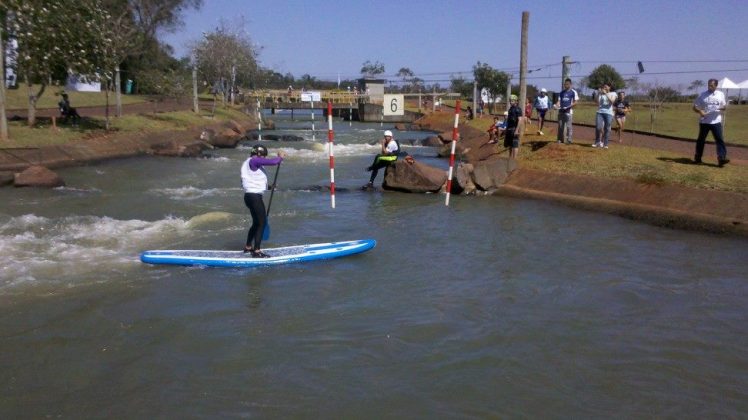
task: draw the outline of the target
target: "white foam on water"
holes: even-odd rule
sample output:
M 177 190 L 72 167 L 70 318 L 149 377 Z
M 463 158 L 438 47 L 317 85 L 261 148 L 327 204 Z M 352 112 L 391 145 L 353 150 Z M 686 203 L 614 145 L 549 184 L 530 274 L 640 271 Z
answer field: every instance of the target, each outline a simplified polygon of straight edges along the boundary
M 154 221 L 134 220 L 119 220 L 108 217 L 86 216 L 73 216 L 55 219 L 42 217 L 31 214 L 14 217 L 0 217 L 0 294 L 14 287 L 32 284 L 76 284 L 76 281 L 90 282 L 93 275 L 97 281 L 105 281 L 107 271 L 116 272 L 139 268 L 139 255 L 143 250 L 167 247 L 177 241 L 194 236 L 195 230 L 210 224 L 225 224 L 233 215 L 221 212 L 210 212 L 188 220 L 172 217 Z
M 228 196 L 233 195 L 241 188 L 215 188 L 203 189 L 191 186 L 184 186 L 186 187 L 172 188 L 164 188 L 152 189 L 148 191 L 149 193 L 168 197 L 173 200 L 193 200 L 206 197 L 221 196 Z

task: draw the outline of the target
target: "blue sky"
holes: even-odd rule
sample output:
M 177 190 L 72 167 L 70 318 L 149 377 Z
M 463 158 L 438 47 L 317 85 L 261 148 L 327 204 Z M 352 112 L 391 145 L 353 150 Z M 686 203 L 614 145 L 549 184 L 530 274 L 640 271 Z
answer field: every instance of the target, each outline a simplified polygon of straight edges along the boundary
M 480 61 L 518 76 L 522 11 L 530 12 L 529 31 L 528 68 L 534 71 L 529 75 L 528 83 L 555 89 L 560 82 L 562 56 L 567 55 L 573 60 L 572 77 L 578 80 L 600 64 L 611 64 L 625 77 L 638 74 L 636 63 L 642 61 L 646 71 L 638 77 L 641 83 L 656 83 L 685 89 L 692 80 L 728 77 L 737 83 L 748 79 L 748 3 L 744 0 L 701 1 L 651 0 L 602 1 L 568 0 L 541 1 L 435 0 L 350 0 L 346 1 L 320 0 L 205 0 L 202 9 L 185 13 L 183 28 L 174 33 L 162 35 L 162 39 L 174 47 L 179 56 L 186 55 L 188 43 L 199 38 L 202 32 L 214 30 L 221 18 L 231 23 L 244 19 L 251 40 L 261 47 L 260 61 L 263 66 L 298 77 L 309 74 L 319 79 L 358 78 L 362 63 L 367 60 L 384 63 L 386 75 L 394 75 L 402 67 L 409 68 L 422 79 L 448 85 L 449 76 L 461 74 L 471 80 L 473 64 Z

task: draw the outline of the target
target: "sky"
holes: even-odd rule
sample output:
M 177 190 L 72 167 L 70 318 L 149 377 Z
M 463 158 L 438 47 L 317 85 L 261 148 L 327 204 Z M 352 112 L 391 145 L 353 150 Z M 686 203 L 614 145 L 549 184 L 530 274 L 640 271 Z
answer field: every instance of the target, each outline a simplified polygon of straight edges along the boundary
M 737 83 L 748 79 L 748 0 L 640 0 L 612 1 L 563 0 L 543 1 L 491 0 L 323 0 L 205 0 L 200 10 L 188 10 L 183 17 L 184 25 L 175 32 L 161 35 L 161 39 L 173 47 L 178 57 L 188 55 L 190 42 L 198 40 L 203 32 L 214 31 L 221 19 L 238 27 L 242 25 L 255 45 L 260 46 L 259 64 L 283 74 L 290 73 L 297 78 L 307 73 L 321 80 L 354 79 L 361 77 L 360 69 L 365 61 L 379 62 L 385 65 L 385 75 L 394 78 L 400 68 L 408 68 L 427 83 L 448 86 L 451 76 L 462 76 L 472 81 L 472 68 L 479 61 L 511 74 L 515 83 L 519 76 L 522 11 L 529 11 L 528 52 L 528 83 L 550 89 L 561 87 L 561 58 L 568 55 L 572 60 L 571 75 L 575 82 L 601 64 L 611 64 L 625 79 L 637 75 L 640 83 L 671 86 L 684 92 L 693 80 L 728 77 Z M 637 66 L 640 60 L 646 70 L 640 75 Z

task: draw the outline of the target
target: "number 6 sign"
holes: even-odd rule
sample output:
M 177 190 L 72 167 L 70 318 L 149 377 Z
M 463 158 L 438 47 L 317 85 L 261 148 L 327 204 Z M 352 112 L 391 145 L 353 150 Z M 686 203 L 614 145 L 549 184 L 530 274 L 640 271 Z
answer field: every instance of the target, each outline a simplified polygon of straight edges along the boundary
M 404 115 L 404 95 L 398 95 L 386 94 L 382 96 L 384 100 L 383 107 L 383 115 L 386 116 Z

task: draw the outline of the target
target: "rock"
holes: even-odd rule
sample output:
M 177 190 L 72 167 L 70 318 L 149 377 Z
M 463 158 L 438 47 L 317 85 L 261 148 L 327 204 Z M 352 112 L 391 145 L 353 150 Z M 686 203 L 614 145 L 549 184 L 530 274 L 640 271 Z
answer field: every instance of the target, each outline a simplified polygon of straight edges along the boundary
M 227 135 L 223 133 L 219 135 L 214 137 L 212 141 L 208 142 L 213 146 L 219 148 L 236 148 L 236 147 L 241 139 L 242 138 L 231 130 L 231 135 Z
M 401 123 L 396 123 L 394 126 L 395 129 L 399 131 L 405 131 L 406 129 L 406 128 L 405 124 Z
M 294 141 L 292 142 L 300 141 L 304 141 L 304 138 L 300 136 L 292 135 L 283 135 L 279 137 L 281 141 L 290 141 L 288 142 Z
M 203 130 L 199 138 L 204 141 L 211 143 L 212 143 L 213 139 L 215 138 L 216 134 L 215 130 L 208 128 L 204 129 Z
M 421 141 L 422 146 L 436 147 L 440 147 L 444 144 L 439 136 L 434 135 L 426 138 Z
M 15 175 L 13 172 L 8 172 L 2 171 L 4 172 L 0 172 L 0 186 L 12 185 L 14 181 Z
M 438 157 L 449 157 L 451 154 L 451 140 L 450 142 L 442 145 L 438 152 Z M 458 141 L 456 144 L 455 155 L 458 156 L 467 153 L 470 149 L 466 149 L 462 143 Z
M 153 145 L 151 149 L 154 155 L 160 156 L 181 157 L 197 157 L 201 156 L 203 151 L 212 147 L 210 145 L 202 141 L 195 141 L 187 143 L 181 143 L 174 140 Z
M 516 160 L 504 158 L 500 158 L 492 161 L 483 161 L 473 164 L 472 177 L 473 181 L 478 188 L 485 191 L 493 190 L 504 184 L 509 174 L 517 168 Z
M 227 123 L 228 128 L 229 128 L 233 131 L 240 136 L 244 136 L 246 134 L 247 130 L 247 129 L 242 126 L 241 124 L 234 120 L 229 120 Z
M 262 122 L 262 128 L 265 130 L 274 130 L 276 127 L 274 121 L 270 119 L 263 119 Z
M 385 171 L 383 189 L 392 190 L 423 193 L 428 192 L 439 192 L 447 179 L 447 172 L 416 161 L 407 164 L 405 160 L 399 160 L 387 167 Z
M 52 188 L 66 185 L 65 184 L 61 177 L 56 173 L 43 166 L 34 165 L 15 175 L 14 180 L 14 185 L 17 187 L 43 187 Z
M 453 187 L 455 186 L 455 180 L 463 194 L 472 194 L 476 192 L 477 188 L 475 184 L 472 179 L 472 174 L 474 170 L 474 166 L 471 164 L 459 164 L 455 170 L 454 174 Z

